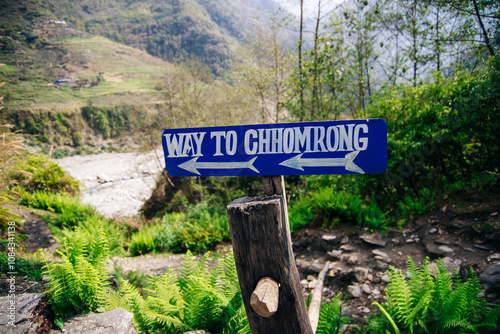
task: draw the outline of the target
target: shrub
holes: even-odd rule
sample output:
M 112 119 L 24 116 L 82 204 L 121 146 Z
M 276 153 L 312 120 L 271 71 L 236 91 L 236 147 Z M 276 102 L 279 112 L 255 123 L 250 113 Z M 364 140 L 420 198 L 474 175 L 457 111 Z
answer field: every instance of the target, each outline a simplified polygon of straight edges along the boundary
M 48 294 L 57 318 L 64 318 L 84 312 L 104 311 L 109 282 L 108 279 L 109 275 L 105 268 L 105 262 L 109 255 L 109 248 L 105 233 L 102 228 L 91 238 L 77 228 L 70 239 L 64 239 L 57 253 L 61 258 L 61 262 L 49 262 L 43 250 L 38 251 L 45 263 L 44 274 L 50 277 Z
M 57 163 L 43 156 L 30 156 L 27 161 L 22 163 L 17 166 L 17 170 L 12 173 L 11 178 L 17 181 L 20 186 L 31 192 L 38 191 L 42 191 L 56 193 L 62 193 L 70 195 L 77 195 L 79 192 L 79 182 L 67 174 L 65 172 Z
M 218 260 L 213 269 L 209 270 L 209 252 L 199 261 L 188 251 L 176 275 L 170 268 L 164 275 L 151 278 L 149 288 L 145 289 L 148 296 L 145 298 L 140 295 L 139 291 L 127 281 L 123 281 L 118 291 L 110 294 L 107 305 L 107 309 L 122 307 L 134 313 L 134 323 L 139 330 L 144 333 L 175 332 L 191 330 L 204 330 L 213 333 L 249 333 L 247 321 L 243 305 L 232 254 Z
M 78 223 L 84 221 L 93 216 L 96 215 L 95 209 L 90 205 L 81 203 L 77 198 L 65 196 L 65 195 L 41 191 L 36 191 L 31 193 L 21 188 L 17 188 L 20 196 L 20 204 L 33 208 L 41 209 L 58 214 L 52 222 L 55 225 L 61 227 L 72 227 L 78 225 Z
M 26 276 L 31 279 L 38 280 L 42 280 L 42 270 L 43 264 L 36 259 L 26 258 L 17 256 L 15 260 L 15 271 L 18 276 Z M 0 254 L 0 273 L 6 275 L 7 273 L 13 271 L 9 269 L 8 255 L 7 252 L 2 251 Z
M 473 333 L 491 333 L 495 330 L 497 321 L 500 317 L 500 307 L 490 309 L 486 303 L 483 297 L 479 297 L 481 287 L 477 278 L 472 270 L 466 282 L 462 282 L 458 277 L 452 278 L 442 261 L 439 259 L 435 277 L 433 277 L 429 269 L 429 262 L 427 258 L 422 267 L 418 268 L 411 258 L 408 258 L 409 279 L 407 282 L 402 272 L 391 267 L 388 272 L 391 279 L 386 290 L 388 306 L 385 307 L 376 302 L 372 303 L 380 309 L 385 318 L 385 325 L 378 328 L 384 327 L 387 332 L 392 331 L 396 333 Z

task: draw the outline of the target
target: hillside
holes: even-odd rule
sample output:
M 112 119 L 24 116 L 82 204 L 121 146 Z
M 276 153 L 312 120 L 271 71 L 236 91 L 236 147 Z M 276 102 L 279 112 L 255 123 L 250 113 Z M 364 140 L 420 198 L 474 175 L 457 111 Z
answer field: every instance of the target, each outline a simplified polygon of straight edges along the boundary
M 64 110 L 75 110 L 87 104 L 90 98 L 97 104 L 114 105 L 126 100 L 127 104 L 144 104 L 144 100 L 133 97 L 152 93 L 154 81 L 158 79 L 158 75 L 172 66 L 167 62 L 149 55 L 143 51 L 117 43 L 103 37 L 96 37 L 81 33 L 70 27 L 45 23 L 40 23 L 32 31 L 42 42 L 38 45 L 26 46 L 16 41 L 16 52 L 3 54 L 0 59 L 7 65 L 2 68 L 3 79 L 7 84 L 3 91 L 6 103 L 11 109 Z M 147 98 L 148 103 L 155 103 L 155 98 Z
M 271 0 L 264 0 L 253 2 L 242 0 L 230 0 L 211 2 L 204 0 L 188 0 L 167 2 L 158 0 L 139 1 L 135 0 L 84 0 L 77 3 L 67 0 L 55 0 L 39 2 L 23 0 L 14 2 L 7 2 L 0 5 L 1 22 L 5 24 L 17 24 L 27 26 L 52 19 L 59 20 L 63 19 L 70 25 L 80 31 L 102 36 L 146 51 L 152 55 L 171 61 L 175 61 L 194 57 L 211 66 L 214 73 L 221 75 L 227 69 L 229 60 L 234 53 L 234 48 L 255 21 L 254 17 L 262 17 L 260 10 L 271 13 L 277 10 L 277 5 Z

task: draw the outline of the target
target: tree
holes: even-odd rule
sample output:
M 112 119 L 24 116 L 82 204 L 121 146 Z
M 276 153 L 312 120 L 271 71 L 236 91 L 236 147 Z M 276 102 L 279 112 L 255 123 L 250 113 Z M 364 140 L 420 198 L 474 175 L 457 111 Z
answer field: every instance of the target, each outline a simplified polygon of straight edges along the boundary
M 282 115 L 283 107 L 283 100 L 288 89 L 287 81 L 292 65 L 292 54 L 285 45 L 286 40 L 284 34 L 282 34 L 282 26 L 287 24 L 287 17 L 271 17 L 268 25 L 264 25 L 254 26 L 254 32 L 246 38 L 244 45 L 238 52 L 241 56 L 235 63 L 235 70 L 237 74 L 241 79 L 240 84 L 246 91 L 258 98 L 260 106 L 260 115 L 263 123 L 271 120 L 278 123 L 285 116 Z

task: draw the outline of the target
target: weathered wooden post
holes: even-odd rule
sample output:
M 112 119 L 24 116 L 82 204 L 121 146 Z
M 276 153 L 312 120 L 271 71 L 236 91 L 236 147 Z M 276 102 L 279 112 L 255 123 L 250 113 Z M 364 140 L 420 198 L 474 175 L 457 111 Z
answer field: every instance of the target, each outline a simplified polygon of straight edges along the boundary
M 317 325 L 317 319 L 311 324 L 302 293 L 299 276 L 293 256 L 283 175 L 382 173 L 387 168 L 387 135 L 386 124 L 383 120 L 360 120 L 238 126 L 165 130 L 162 137 L 167 171 L 173 176 L 224 176 L 263 175 L 264 196 L 240 198 L 229 204 L 227 208 L 235 262 L 245 308 L 253 334 L 262 333 L 313 334 Z M 311 316 L 317 318 L 321 295 L 320 290 L 315 299 Z
M 295 264 L 292 248 L 289 228 L 285 214 L 283 196 L 277 195 L 272 197 L 242 198 L 234 201 L 227 207 L 235 260 L 243 299 L 251 330 L 253 334 L 260 333 L 264 334 L 271 333 L 313 333 L 302 293 L 298 271 Z M 259 281 L 267 276 L 275 281 L 279 287 L 278 291 L 268 288 L 266 292 L 277 300 L 277 309 L 274 314 L 264 315 L 252 308 L 251 301 L 252 295 L 258 286 Z

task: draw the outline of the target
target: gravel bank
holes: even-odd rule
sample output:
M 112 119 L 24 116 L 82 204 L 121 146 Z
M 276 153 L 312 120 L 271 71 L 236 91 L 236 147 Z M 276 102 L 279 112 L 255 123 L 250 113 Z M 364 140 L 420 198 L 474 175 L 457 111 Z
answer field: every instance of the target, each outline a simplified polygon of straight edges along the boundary
M 107 217 L 131 217 L 136 216 L 144 201 L 149 198 L 154 188 L 157 176 L 164 167 L 163 150 L 158 150 L 147 153 L 103 153 L 95 155 L 65 157 L 58 160 L 59 165 L 65 169 L 70 175 L 83 183 L 81 198 L 83 202 L 88 203 L 95 207 L 99 212 Z

